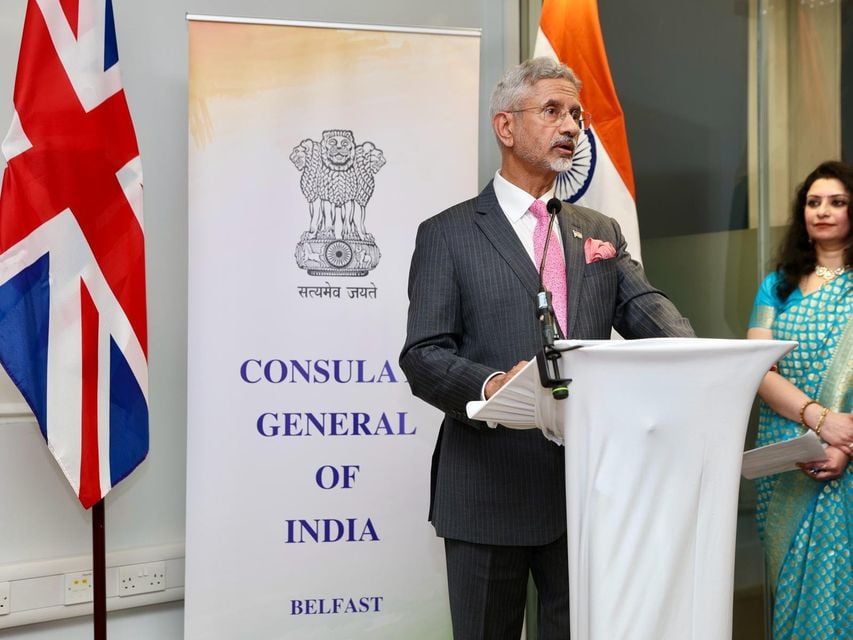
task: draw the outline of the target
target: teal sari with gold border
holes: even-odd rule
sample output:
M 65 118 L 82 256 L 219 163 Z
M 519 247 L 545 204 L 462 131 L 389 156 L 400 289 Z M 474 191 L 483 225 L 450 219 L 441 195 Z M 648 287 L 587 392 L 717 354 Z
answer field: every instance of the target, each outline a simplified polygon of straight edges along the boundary
M 759 533 L 765 548 L 767 571 L 773 596 L 773 640 L 828 640 L 853 639 L 853 468 L 852 462 L 840 478 L 828 482 L 811 479 L 798 470 L 757 479 L 757 517 Z M 775 339 L 799 341 L 799 346 L 778 363 L 779 373 L 822 405 L 838 412 L 851 412 L 853 347 L 853 275 L 848 271 L 807 296 L 796 290 L 784 301 L 779 300 L 775 290 L 780 274 L 770 274 L 760 286 L 749 326 L 770 329 Z M 762 401 L 760 407 L 757 447 L 803 434 L 802 426 L 778 415 Z

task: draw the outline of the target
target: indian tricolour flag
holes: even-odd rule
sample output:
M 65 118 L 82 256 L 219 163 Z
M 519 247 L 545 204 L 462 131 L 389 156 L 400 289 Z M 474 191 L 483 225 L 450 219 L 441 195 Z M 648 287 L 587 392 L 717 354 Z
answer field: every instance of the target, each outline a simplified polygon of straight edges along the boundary
M 580 134 L 571 170 L 558 176 L 557 195 L 564 200 L 592 208 L 616 219 L 622 227 L 632 258 L 640 260 L 640 245 L 633 174 L 623 115 L 611 77 L 599 21 L 597 0 L 544 0 L 539 28 L 534 55 L 552 57 L 566 64 L 577 74 L 583 85 L 580 96 L 583 108 L 592 114 L 592 128 Z

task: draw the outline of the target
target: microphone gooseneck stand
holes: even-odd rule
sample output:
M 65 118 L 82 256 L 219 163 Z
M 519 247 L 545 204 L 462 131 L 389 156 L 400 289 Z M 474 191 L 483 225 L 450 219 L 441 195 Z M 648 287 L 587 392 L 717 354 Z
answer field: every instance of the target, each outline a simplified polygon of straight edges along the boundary
M 540 379 L 542 386 L 551 389 L 554 399 L 562 400 L 568 397 L 568 389 L 571 379 L 562 376 L 560 370 L 561 350 L 555 347 L 555 341 L 563 337 L 556 319 L 552 303 L 552 293 L 545 288 L 543 278 L 543 272 L 556 215 L 563 208 L 560 200 L 552 197 L 547 203 L 546 207 L 550 215 L 549 223 L 539 269 L 539 290 L 536 297 L 537 308 L 536 313 L 539 321 L 543 343 L 543 348 L 536 356 Z

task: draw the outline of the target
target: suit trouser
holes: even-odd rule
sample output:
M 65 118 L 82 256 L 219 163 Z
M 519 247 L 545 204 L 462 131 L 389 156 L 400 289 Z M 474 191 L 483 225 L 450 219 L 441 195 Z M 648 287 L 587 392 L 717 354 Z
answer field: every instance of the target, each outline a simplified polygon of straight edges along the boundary
M 519 640 L 522 628 L 527 591 L 528 577 L 531 573 L 539 595 L 538 626 L 540 640 L 569 640 L 569 597 L 567 540 L 564 534 L 554 542 L 541 546 L 510 546 L 488 545 L 445 539 L 445 546 L 451 614 L 454 640 Z

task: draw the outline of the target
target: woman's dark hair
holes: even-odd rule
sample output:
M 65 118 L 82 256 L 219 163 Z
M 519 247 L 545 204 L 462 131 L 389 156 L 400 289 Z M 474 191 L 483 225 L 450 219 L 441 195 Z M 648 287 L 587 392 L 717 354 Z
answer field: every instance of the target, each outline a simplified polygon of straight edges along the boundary
M 816 265 L 816 251 L 807 233 L 804 214 L 807 194 L 813 183 L 819 179 L 837 179 L 843 184 L 849 196 L 853 196 L 853 165 L 836 161 L 827 161 L 818 166 L 797 189 L 792 206 L 788 230 L 779 248 L 777 270 L 782 276 L 777 287 L 777 294 L 784 301 L 798 285 L 802 277 L 812 272 Z M 853 242 L 849 231 L 845 253 L 845 265 L 853 264 Z M 848 220 L 852 214 L 848 203 Z

